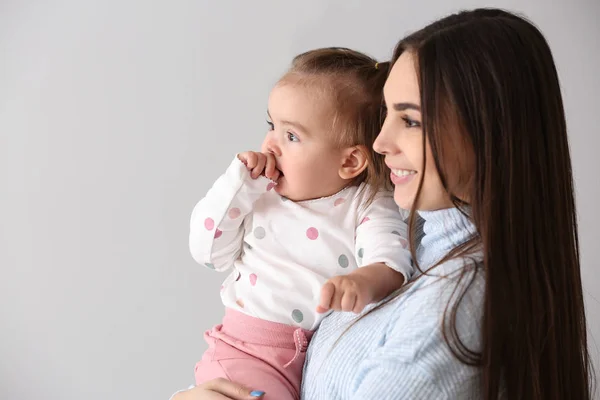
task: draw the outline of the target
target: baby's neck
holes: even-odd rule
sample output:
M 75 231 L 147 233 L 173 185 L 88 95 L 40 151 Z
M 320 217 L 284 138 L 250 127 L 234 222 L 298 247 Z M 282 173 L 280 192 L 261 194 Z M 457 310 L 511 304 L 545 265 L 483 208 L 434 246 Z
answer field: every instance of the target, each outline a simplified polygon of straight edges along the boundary
M 343 192 L 347 189 L 356 185 L 355 185 L 351 183 L 348 184 L 343 186 L 338 189 L 329 191 L 326 194 L 318 196 L 320 195 L 304 199 L 298 200 L 293 200 L 297 203 L 316 201 L 331 198 L 338 195 Z

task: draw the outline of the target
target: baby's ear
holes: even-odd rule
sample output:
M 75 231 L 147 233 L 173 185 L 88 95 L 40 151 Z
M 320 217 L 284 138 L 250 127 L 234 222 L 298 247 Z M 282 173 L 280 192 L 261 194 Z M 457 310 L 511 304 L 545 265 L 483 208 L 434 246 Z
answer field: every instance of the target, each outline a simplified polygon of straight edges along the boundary
M 343 159 L 339 171 L 339 175 L 342 179 L 349 180 L 353 179 L 362 173 L 367 168 L 369 160 L 368 151 L 364 145 L 357 145 L 345 149 L 342 154 Z

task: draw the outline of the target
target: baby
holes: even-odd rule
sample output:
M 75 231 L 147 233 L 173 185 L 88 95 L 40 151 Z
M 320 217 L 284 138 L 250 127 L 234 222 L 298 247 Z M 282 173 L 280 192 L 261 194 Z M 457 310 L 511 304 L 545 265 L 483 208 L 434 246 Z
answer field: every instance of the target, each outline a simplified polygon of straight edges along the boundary
M 364 54 L 344 48 L 324 48 L 303 53 L 294 59 L 291 67 L 271 91 L 268 104 L 268 130 L 260 152 L 240 152 L 225 172 L 196 206 L 191 217 L 190 248 L 195 261 L 218 271 L 233 270 L 223 284 L 220 294 L 227 311 L 222 323 L 204 334 L 209 346 L 195 370 L 196 384 L 220 377 L 266 389 L 265 399 L 281 400 L 298 399 L 304 356 L 312 333 L 330 310 L 360 312 L 369 304 L 380 301 L 407 281 L 413 272 L 406 240 L 406 226 L 387 186 L 389 175 L 382 158 L 371 149 L 380 128 L 382 88 L 387 75 L 388 63 L 379 63 Z

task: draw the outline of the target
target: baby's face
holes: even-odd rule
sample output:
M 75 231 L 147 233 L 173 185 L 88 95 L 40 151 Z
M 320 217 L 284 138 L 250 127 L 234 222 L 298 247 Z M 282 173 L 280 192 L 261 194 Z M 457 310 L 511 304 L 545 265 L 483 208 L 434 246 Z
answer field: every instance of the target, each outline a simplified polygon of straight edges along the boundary
M 335 138 L 331 130 L 332 112 L 325 96 L 318 93 L 313 87 L 281 82 L 270 93 L 268 105 L 268 119 L 269 129 L 262 145 L 262 151 L 274 154 L 277 161 L 277 167 L 282 174 L 275 189 L 279 194 L 295 201 L 308 200 L 333 195 L 348 183 L 340 177 L 339 171 L 343 161 L 342 151 L 335 143 Z

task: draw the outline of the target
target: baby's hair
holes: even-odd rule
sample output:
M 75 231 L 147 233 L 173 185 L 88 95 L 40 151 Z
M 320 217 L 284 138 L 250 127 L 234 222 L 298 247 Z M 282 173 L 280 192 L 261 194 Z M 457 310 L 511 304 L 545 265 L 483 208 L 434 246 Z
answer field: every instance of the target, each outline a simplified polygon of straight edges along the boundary
M 368 197 L 370 201 L 380 189 L 390 189 L 388 170 L 382 156 L 373 151 L 373 144 L 380 131 L 384 116 L 382 112 L 383 87 L 388 74 L 389 62 L 380 62 L 360 52 L 345 48 L 331 47 L 313 50 L 300 54 L 293 59 L 291 67 L 281 80 L 280 84 L 292 83 L 306 85 L 320 91 L 332 104 L 331 131 L 336 137 L 336 145 L 341 146 L 363 145 L 368 149 L 368 168 L 356 178 L 353 184 L 368 183 Z

